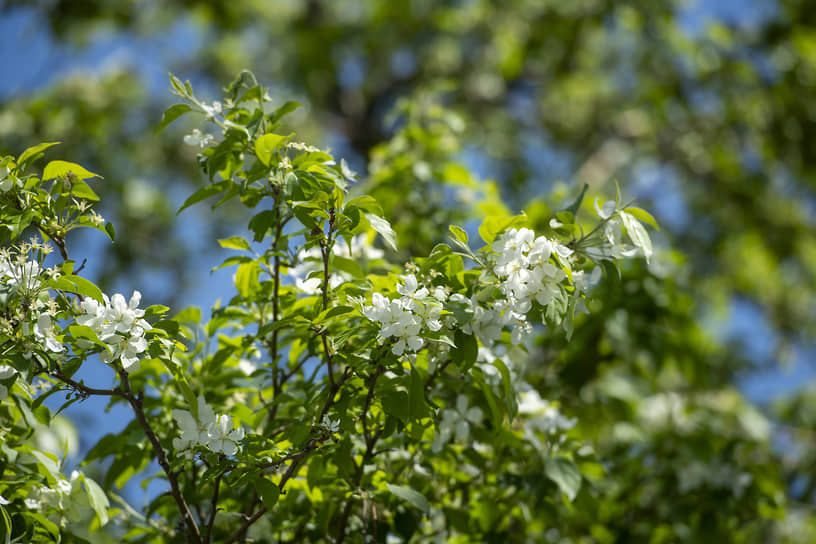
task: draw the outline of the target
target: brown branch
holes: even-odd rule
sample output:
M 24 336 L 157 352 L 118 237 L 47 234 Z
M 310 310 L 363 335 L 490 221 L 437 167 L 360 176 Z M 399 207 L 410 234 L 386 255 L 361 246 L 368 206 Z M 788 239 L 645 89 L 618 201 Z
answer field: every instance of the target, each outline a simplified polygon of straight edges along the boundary
M 224 473 L 222 471 L 216 478 L 214 485 L 214 491 L 211 503 L 211 509 L 209 519 L 207 523 L 203 544 L 208 544 L 211 539 L 211 535 L 216 515 L 218 509 L 217 506 L 219 495 L 220 483 Z
M 57 369 L 50 371 L 49 374 L 63 382 L 74 390 L 80 393 L 86 398 L 93 395 L 104 396 L 120 396 L 126 398 L 128 398 L 124 391 L 119 388 L 109 389 L 100 389 L 86 386 L 84 383 L 78 382 L 67 376 L 58 368 Z
M 166 475 L 171 487 L 171 494 L 175 501 L 188 529 L 189 534 L 195 544 L 201 544 L 201 537 L 198 526 L 180 490 L 177 475 L 172 471 L 165 451 L 148 421 L 143 408 L 143 391 L 135 396 L 132 391 L 127 373 L 121 369 L 117 369 L 122 385 L 125 397 L 129 402 L 134 411 L 137 420 L 143 429 L 152 446 L 158 462 Z

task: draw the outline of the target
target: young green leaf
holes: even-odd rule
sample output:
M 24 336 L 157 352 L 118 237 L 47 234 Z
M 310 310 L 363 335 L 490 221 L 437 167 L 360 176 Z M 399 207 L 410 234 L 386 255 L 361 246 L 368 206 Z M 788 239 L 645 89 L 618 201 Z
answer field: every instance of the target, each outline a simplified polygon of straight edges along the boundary
M 240 236 L 233 236 L 228 238 L 218 240 L 220 246 L 224 248 L 242 250 L 250 250 L 250 246 L 249 242 Z
M 261 499 L 261 500 L 268 510 L 271 510 L 277 503 L 280 495 L 280 491 L 279 487 L 268 479 L 263 477 L 256 480 L 255 485 L 256 490 Z
M 637 207 L 630 206 L 630 207 L 625 208 L 625 212 L 630 214 L 642 222 L 648 224 L 657 230 L 660 230 L 659 226 L 655 218 L 647 211 Z
M 44 170 L 42 179 L 47 180 L 54 179 L 72 173 L 81 180 L 97 177 L 102 177 L 97 174 L 91 172 L 79 165 L 71 162 L 59 160 L 48 162 Z
M 256 140 L 254 148 L 258 158 L 264 165 L 269 166 L 271 162 L 272 155 L 275 151 L 288 137 L 276 134 L 265 134 Z
M 397 251 L 396 240 L 396 234 L 388 221 L 377 215 L 366 212 L 365 216 L 374 230 L 381 235 L 386 244 L 395 251 Z
M 416 508 L 427 514 L 430 508 L 427 499 L 421 494 L 415 490 L 409 487 L 390 484 L 386 484 L 388 490 L 394 495 L 410 504 Z
M 155 130 L 156 134 L 160 133 L 167 126 L 182 115 L 192 110 L 191 106 L 187 104 L 175 104 L 164 111 L 161 121 Z
M 84 479 L 84 483 L 91 507 L 97 515 L 99 519 L 100 525 L 104 526 L 108 520 L 108 513 L 109 501 L 102 488 L 92 479 L 86 476 Z
M 556 458 L 548 458 L 545 463 L 545 472 L 548 478 L 554 481 L 571 502 L 574 500 L 581 486 L 581 475 L 576 465 L 571 461 L 562 457 Z
M 62 142 L 49 142 L 45 143 L 42 143 L 36 146 L 31 147 L 25 150 L 19 157 L 17 163 L 22 171 L 28 163 L 34 160 L 39 156 L 41 152 L 48 148 L 61 143 Z

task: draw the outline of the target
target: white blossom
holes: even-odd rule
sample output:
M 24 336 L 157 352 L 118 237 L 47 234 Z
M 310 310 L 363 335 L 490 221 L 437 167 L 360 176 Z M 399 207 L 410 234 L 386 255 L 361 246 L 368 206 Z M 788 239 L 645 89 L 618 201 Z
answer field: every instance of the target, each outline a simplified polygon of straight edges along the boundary
M 458 395 L 456 401 L 455 409 L 444 409 L 442 413 L 442 418 L 439 424 L 439 428 L 432 446 L 432 450 L 437 454 L 448 441 L 455 436 L 456 440 L 460 442 L 465 441 L 469 435 L 471 425 L 479 424 L 483 418 L 483 414 L 480 408 L 476 407 L 469 407 L 468 398 L 464 395 Z
M 185 135 L 183 139 L 184 143 L 190 146 L 203 148 L 207 146 L 213 140 L 213 136 L 210 134 L 204 134 L 198 129 L 194 129 L 191 134 Z
M 199 445 L 207 448 L 214 452 L 229 455 L 235 455 L 239 450 L 237 442 L 244 438 L 244 428 L 233 429 L 232 418 L 227 414 L 216 415 L 212 407 L 207 404 L 203 396 L 199 395 L 197 399 L 197 419 L 190 411 L 175 409 L 171 412 L 181 431 L 181 436 L 174 438 L 173 447 L 178 451 L 189 450 Z
M 44 342 L 47 349 L 55 353 L 59 353 L 65 350 L 64 346 L 57 340 L 53 327 L 51 317 L 46 313 L 41 313 L 38 318 L 33 328 L 34 336 Z
M 84 299 L 80 306 L 83 313 L 75 318 L 78 324 L 92 328 L 103 343 L 108 345 L 111 351 L 103 351 L 100 355 L 102 361 L 109 364 L 119 359 L 125 371 L 129 373 L 138 370 L 140 357 L 148 348 L 148 342 L 144 337 L 145 331 L 151 328 L 150 324 L 143 318 L 145 311 L 138 308 L 141 300 L 141 293 L 135 290 L 127 303 L 124 296 L 118 293 L 109 298 L 103 294 L 103 303 L 90 298 Z M 93 344 L 81 338 L 80 346 L 87 348 Z
M 243 439 L 244 435 L 243 428 L 234 429 L 230 415 L 223 414 L 216 417 L 214 421 L 210 422 L 207 426 L 207 433 L 209 440 L 207 447 L 212 451 L 218 453 L 222 453 L 229 456 L 234 455 L 238 452 L 237 442 Z

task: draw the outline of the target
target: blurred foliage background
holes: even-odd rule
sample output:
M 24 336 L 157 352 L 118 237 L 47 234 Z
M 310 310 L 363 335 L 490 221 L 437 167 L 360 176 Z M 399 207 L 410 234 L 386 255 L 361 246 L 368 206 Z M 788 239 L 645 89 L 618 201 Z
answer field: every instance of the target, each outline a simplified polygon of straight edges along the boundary
M 215 237 L 246 221 L 229 209 L 215 218 L 189 209 L 177 226 L 176 209 L 203 179 L 195 165 L 195 149 L 183 145 L 184 123 L 154 135 L 162 111 L 172 103 L 165 72 L 171 71 L 214 97 L 243 68 L 251 69 L 281 103 L 292 98 L 305 105 L 295 117 L 299 138 L 330 147 L 360 172 L 371 172 L 365 189 L 385 202 L 407 255 L 421 255 L 446 236 L 447 223 L 480 216 L 474 207 L 523 209 L 544 228 L 552 212 L 589 184 L 591 195 L 614 195 L 613 179 L 661 222 L 660 251 L 651 266 L 632 266 L 603 296 L 569 344 L 557 335 L 542 338 L 531 368 L 540 391 L 579 418 L 579 431 L 596 442 L 603 465 L 594 493 L 582 493 L 549 539 L 584 538 L 599 542 L 698 542 L 716 535 L 730 542 L 811 542 L 816 532 L 816 456 L 812 447 L 816 424 L 812 361 L 816 318 L 816 3 L 805 0 L 628 0 L 387 1 L 383 0 L 164 0 L 38 0 L 0 2 L 0 44 L 6 74 L 0 88 L 0 151 L 16 154 L 39 141 L 62 141 L 58 154 L 105 176 L 98 190 L 120 237 L 114 246 L 93 235 L 78 241 L 96 258 L 87 265 L 106 290 L 140 288 L 150 302 L 210 304 L 194 298 L 216 258 Z

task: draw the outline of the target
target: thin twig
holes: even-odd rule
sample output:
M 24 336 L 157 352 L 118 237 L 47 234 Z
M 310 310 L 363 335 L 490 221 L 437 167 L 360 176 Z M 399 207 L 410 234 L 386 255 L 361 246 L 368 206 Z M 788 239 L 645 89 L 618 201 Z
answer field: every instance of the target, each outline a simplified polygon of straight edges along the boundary
M 121 396 L 127 399 L 127 395 L 120 388 L 108 389 L 100 389 L 86 386 L 82 383 L 78 382 L 67 376 L 58 368 L 49 372 L 51 376 L 55 377 L 86 397 L 94 395 L 105 396 Z
M 220 483 L 224 473 L 222 472 L 216 477 L 214 485 L 214 491 L 211 503 L 211 509 L 209 519 L 207 523 L 204 541 L 205 544 L 209 543 L 211 539 L 211 535 L 216 515 L 218 509 L 217 506 L 219 495 Z

